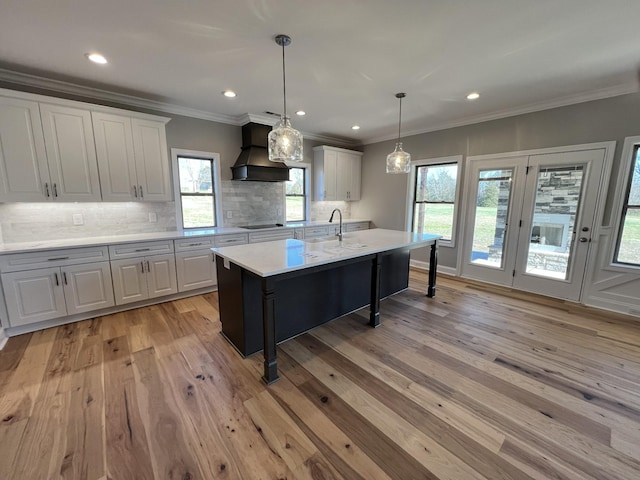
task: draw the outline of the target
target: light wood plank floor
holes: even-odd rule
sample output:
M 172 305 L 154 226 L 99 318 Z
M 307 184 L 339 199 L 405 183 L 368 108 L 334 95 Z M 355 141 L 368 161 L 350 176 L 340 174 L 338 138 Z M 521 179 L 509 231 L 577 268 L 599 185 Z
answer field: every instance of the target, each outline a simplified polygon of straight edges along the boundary
M 436 299 L 425 298 L 425 272 L 411 271 L 411 289 L 381 303 L 381 328 L 366 327 L 368 311 L 359 311 L 278 346 L 281 380 L 268 388 L 260 382 L 261 356 L 243 360 L 221 336 L 216 294 L 194 297 L 11 338 L 0 356 L 0 479 L 184 479 L 492 479 L 640 479 L 640 323 L 625 317 L 577 307 L 531 295 L 496 293 L 494 288 L 441 277 Z

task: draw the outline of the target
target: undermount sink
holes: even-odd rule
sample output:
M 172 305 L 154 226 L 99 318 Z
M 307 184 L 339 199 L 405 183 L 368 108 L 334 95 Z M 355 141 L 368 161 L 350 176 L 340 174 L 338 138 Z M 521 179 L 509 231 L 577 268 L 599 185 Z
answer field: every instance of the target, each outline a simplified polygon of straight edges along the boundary
M 334 234 L 333 236 L 319 237 L 308 239 L 304 239 L 305 244 L 306 243 L 322 243 L 326 242 L 335 241 L 337 244 L 338 240 L 337 238 Z

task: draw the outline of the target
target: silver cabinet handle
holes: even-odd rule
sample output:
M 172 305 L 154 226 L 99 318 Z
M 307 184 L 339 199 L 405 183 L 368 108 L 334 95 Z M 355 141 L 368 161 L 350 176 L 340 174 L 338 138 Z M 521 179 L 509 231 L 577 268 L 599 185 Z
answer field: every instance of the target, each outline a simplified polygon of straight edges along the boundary
M 150 248 L 139 248 L 134 250 L 137 252 L 142 252 L 149 251 L 152 249 Z
M 48 182 L 45 182 L 45 191 L 46 197 L 50 197 L 49 185 Z
M 141 273 L 144 273 L 144 265 L 143 261 L 140 262 L 141 266 Z
M 63 271 L 62 273 L 63 275 L 63 283 L 66 285 L 68 285 L 67 276 L 66 277 L 66 272 Z
M 144 198 L 143 190 L 141 184 L 139 187 L 140 198 Z
M 66 260 L 70 258 L 67 256 L 63 257 L 56 257 L 48 258 L 47 261 L 55 261 Z
M 150 273 L 150 263 L 147 259 L 146 263 L 147 267 L 147 273 Z
M 59 279 L 58 274 L 54 272 L 54 274 L 56 286 L 59 286 Z
M 199 243 L 191 243 L 187 245 L 189 246 L 199 246 L 204 244 L 201 242 Z
M 138 197 L 138 193 L 137 188 L 134 184 L 132 187 L 133 189 L 134 197 L 136 198 Z
M 212 262 L 216 263 L 215 262 L 215 255 L 212 251 L 211 255 L 212 253 Z
M 57 184 L 55 183 L 53 183 L 53 187 L 54 197 L 58 197 L 57 186 Z

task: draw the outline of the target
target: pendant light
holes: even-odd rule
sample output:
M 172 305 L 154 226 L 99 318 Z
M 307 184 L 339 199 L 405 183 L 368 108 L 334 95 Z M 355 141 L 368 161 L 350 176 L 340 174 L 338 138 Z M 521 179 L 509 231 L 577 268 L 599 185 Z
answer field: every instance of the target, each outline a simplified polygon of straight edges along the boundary
M 406 97 L 406 93 L 398 93 L 394 96 L 399 99 L 400 103 L 398 133 L 398 139 L 394 151 L 387 156 L 386 163 L 386 173 L 400 174 L 403 173 L 409 173 L 411 168 L 411 155 L 402 149 L 402 143 L 400 140 L 400 132 L 402 109 L 401 110 L 402 98 Z
M 279 123 L 276 124 L 268 136 L 268 146 L 269 160 L 273 162 L 301 162 L 303 159 L 303 138 L 300 132 L 291 127 L 290 120 L 287 115 L 286 104 L 285 49 L 292 42 L 289 36 L 280 34 L 275 37 L 275 42 L 282 47 L 283 87 L 284 108 Z

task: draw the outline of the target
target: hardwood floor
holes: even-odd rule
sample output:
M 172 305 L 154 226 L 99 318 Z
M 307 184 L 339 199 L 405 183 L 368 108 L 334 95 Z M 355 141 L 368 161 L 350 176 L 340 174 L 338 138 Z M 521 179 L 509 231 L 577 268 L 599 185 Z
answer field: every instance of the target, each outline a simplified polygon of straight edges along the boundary
M 526 294 L 505 295 L 494 288 L 441 277 L 435 300 L 424 297 L 426 274 L 412 271 L 410 289 L 381 303 L 381 328 L 367 327 L 368 311 L 362 310 L 278 346 L 281 380 L 267 388 L 261 381 L 261 355 L 243 360 L 220 334 L 216 294 L 194 297 L 11 338 L 0 356 L 0 479 L 334 479 L 598 479 L 640 479 L 640 321 Z

